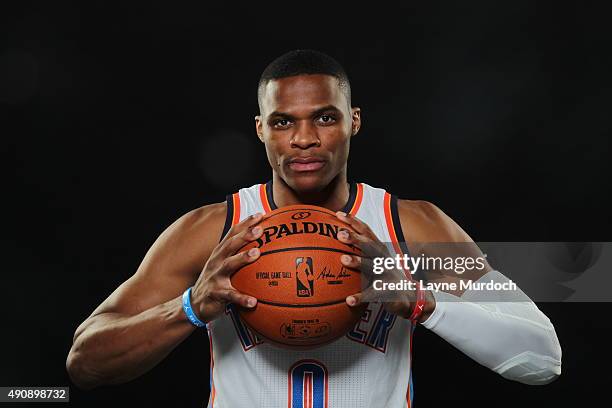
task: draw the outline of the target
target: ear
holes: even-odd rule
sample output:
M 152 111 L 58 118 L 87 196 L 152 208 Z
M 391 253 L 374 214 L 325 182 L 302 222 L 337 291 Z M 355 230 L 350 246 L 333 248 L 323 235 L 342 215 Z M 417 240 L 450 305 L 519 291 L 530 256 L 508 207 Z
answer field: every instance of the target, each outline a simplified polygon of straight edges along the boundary
M 264 142 L 263 137 L 263 123 L 260 115 L 256 115 L 258 116 L 255 116 L 255 122 L 256 132 L 258 137 L 262 143 Z
M 353 107 L 352 110 L 352 127 L 351 136 L 355 136 L 358 133 L 361 126 L 361 111 L 359 107 Z

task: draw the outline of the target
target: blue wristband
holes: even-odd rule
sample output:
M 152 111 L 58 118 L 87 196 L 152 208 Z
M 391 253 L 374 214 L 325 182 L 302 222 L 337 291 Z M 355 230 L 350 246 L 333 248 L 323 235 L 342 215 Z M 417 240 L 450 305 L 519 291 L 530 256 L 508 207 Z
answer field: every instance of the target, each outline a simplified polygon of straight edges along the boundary
M 192 308 L 190 300 L 192 288 L 190 286 L 184 293 L 182 297 L 182 303 L 183 309 L 187 317 L 192 324 L 198 327 L 203 327 L 207 325 L 199 319 L 194 312 Z

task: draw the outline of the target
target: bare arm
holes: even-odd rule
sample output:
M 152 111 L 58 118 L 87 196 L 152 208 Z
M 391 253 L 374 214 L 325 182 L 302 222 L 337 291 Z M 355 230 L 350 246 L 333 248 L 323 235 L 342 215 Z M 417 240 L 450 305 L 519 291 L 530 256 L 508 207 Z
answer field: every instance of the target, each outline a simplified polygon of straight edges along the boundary
M 192 306 L 203 321 L 210 321 L 217 316 L 229 300 L 246 306 L 250 298 L 233 290 L 229 283 L 230 267 L 238 268 L 243 263 L 251 261 L 246 255 L 229 257 L 239 248 L 238 241 L 250 238 L 247 223 L 234 227 L 221 244 L 217 245 L 224 225 L 226 210 L 224 202 L 200 208 L 183 216 L 163 232 L 148 252 L 136 273 L 112 293 L 77 329 L 67 361 L 68 372 L 74 383 L 83 388 L 91 388 L 104 384 L 113 384 L 125 382 L 137 377 L 149 370 L 157 364 L 194 331 L 194 327 L 186 318 L 182 309 L 181 295 L 186 288 L 195 284 L 192 295 Z

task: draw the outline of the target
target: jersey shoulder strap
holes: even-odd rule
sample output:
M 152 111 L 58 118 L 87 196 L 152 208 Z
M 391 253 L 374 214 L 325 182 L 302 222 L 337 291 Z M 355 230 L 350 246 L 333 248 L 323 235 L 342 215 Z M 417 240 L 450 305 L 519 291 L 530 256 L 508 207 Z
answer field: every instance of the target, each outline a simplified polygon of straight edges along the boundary
M 398 209 L 398 198 L 381 188 L 376 188 L 364 183 L 359 183 L 362 187 L 362 197 L 361 204 L 354 215 L 368 225 L 382 242 L 390 243 L 397 254 L 408 254 L 400 221 Z
M 226 219 L 223 231 L 221 237 L 223 239 L 231 227 L 235 225 L 249 216 L 258 212 L 265 213 L 271 211 L 267 194 L 267 184 L 255 184 L 250 187 L 242 188 L 237 192 L 226 196 L 227 210 Z

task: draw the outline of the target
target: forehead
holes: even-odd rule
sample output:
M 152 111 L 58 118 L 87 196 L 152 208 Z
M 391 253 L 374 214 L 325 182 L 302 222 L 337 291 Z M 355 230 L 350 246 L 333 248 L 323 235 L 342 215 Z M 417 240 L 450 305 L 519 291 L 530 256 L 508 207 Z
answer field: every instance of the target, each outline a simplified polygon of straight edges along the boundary
M 272 80 L 267 83 L 262 91 L 261 102 L 263 113 L 279 112 L 296 113 L 303 110 L 316 109 L 328 105 L 332 105 L 341 110 L 347 103 L 346 98 L 339 85 L 338 81 L 334 76 L 314 74 L 312 75 L 300 75 Z

